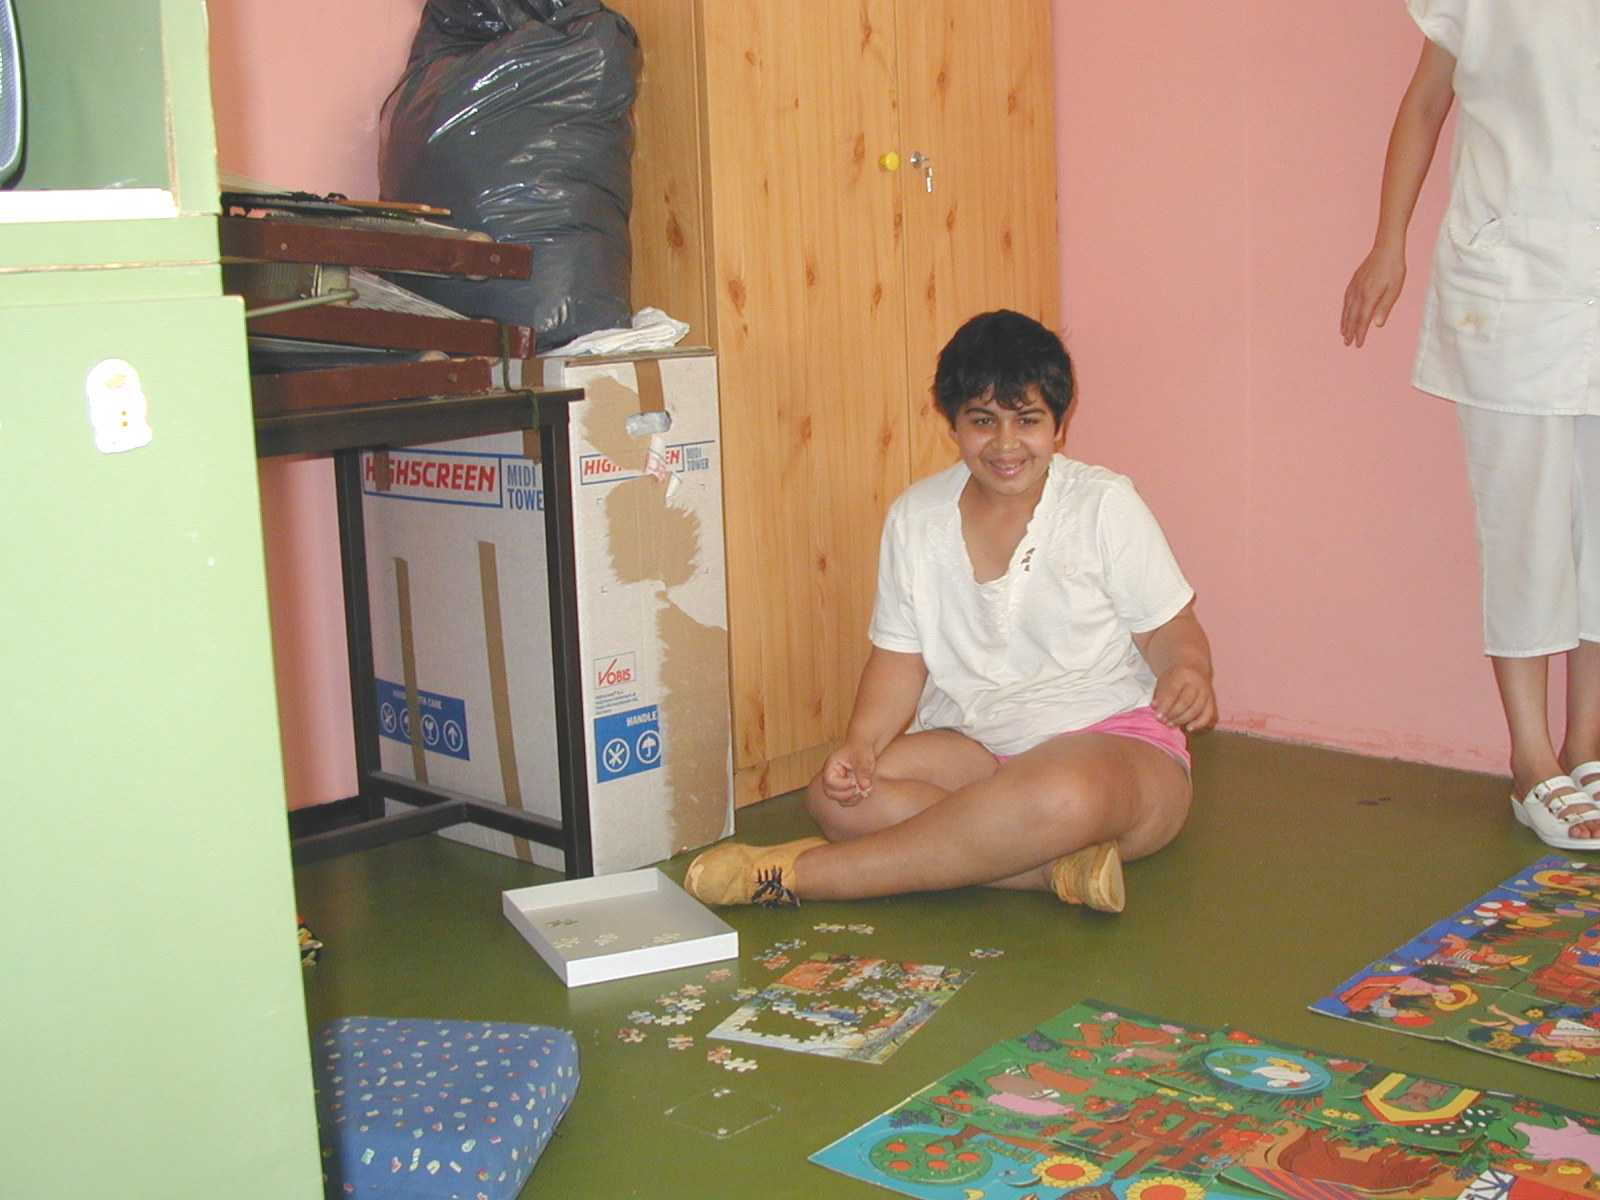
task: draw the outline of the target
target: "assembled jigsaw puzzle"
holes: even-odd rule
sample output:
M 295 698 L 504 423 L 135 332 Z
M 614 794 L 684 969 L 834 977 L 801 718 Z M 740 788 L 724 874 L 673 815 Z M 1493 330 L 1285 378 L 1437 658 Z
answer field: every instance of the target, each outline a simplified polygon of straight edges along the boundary
M 1588 1077 L 1600 1077 L 1600 869 L 1557 854 L 1543 859 L 1346 980 L 1332 994 L 1310 1005 L 1313 1011 L 1421 1037 L 1441 1040 L 1546 1068 Z
M 1600 1188 L 1600 1118 L 1264 1040 L 1243 1030 L 1189 1027 L 1089 1000 L 1070 1008 L 1024 1036 L 1003 1041 L 887 1112 L 811 1156 L 811 1161 L 841 1174 L 924 1200 L 1024 1200 L 1182 1200 L 1250 1196 L 1308 1200 L 1593 1200 Z
M 846 954 L 816 954 L 792 967 L 774 983 L 748 999 L 708 1035 L 715 1038 L 830 1057 L 880 1063 L 909 1038 L 972 976 L 972 972 L 931 964 L 906 963 Z

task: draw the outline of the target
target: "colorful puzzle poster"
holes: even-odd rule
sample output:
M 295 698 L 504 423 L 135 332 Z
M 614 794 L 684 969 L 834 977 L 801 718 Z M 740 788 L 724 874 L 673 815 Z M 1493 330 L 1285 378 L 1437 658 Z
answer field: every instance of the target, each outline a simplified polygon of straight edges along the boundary
M 1562 856 L 1548 856 L 1355 974 L 1310 1007 L 1314 1011 L 1399 1032 L 1444 1041 L 1550 1069 L 1600 1078 L 1600 869 Z
M 817 1165 L 901 1194 L 933 1200 L 1184 1200 L 1260 1196 L 1293 1200 L 1591 1200 L 1600 1192 L 1600 1118 L 1267 1040 L 1244 1030 L 1190 1027 L 1091 1000 L 1070 1008 L 1027 1034 L 997 1044 L 887 1112 L 811 1156 Z
M 709 1033 L 709 1037 L 773 1048 L 881 1064 L 910 1037 L 971 978 L 973 972 L 931 964 L 908 963 L 846 954 L 817 954 L 789 969 L 781 978 L 750 999 Z

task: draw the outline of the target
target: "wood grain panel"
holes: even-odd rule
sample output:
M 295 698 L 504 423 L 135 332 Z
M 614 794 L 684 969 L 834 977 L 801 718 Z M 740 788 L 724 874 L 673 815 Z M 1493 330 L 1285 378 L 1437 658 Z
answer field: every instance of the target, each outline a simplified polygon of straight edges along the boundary
M 721 378 L 736 767 L 751 768 L 835 741 L 843 731 L 866 650 L 866 629 L 875 585 L 877 536 L 887 504 L 907 483 L 904 275 L 899 188 L 875 160 L 897 143 L 892 0 L 820 0 L 799 10 L 785 4 L 705 0 L 702 7 L 709 200 L 713 222 L 714 300 Z
M 684 344 L 716 346 L 708 296 L 707 212 L 702 184 L 701 58 L 697 0 L 611 0 L 609 6 L 627 19 L 639 35 L 642 51 L 640 89 L 634 108 L 633 202 L 630 217 L 632 307 L 654 306 L 691 326 Z
M 1060 329 L 1060 285 L 1050 8 L 1049 0 L 990 0 L 978 6 L 961 0 L 898 0 L 897 32 L 904 157 L 916 149 L 933 157 L 935 188 L 931 195 L 924 190 L 920 174 L 906 167 L 899 173 L 905 199 L 908 309 L 907 356 L 912 408 L 910 424 L 911 476 L 920 477 L 954 462 L 953 446 L 929 395 L 937 352 L 961 323 L 978 312 L 1005 306 L 1029 314 L 1053 329 Z
M 819 770 L 833 748 L 833 742 L 789 754 L 778 759 L 735 771 L 733 789 L 735 807 L 744 807 L 806 786 Z

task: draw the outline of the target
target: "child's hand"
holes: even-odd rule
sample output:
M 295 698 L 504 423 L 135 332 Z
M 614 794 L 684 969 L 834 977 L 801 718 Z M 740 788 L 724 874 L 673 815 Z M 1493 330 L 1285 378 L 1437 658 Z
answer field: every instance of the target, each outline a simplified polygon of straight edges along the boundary
M 870 746 L 852 745 L 848 743 L 832 753 L 825 762 L 822 772 L 822 786 L 826 795 L 841 806 L 850 807 L 870 797 L 875 766 L 875 754 Z
M 1180 664 L 1170 668 L 1158 678 L 1151 705 L 1157 716 L 1166 724 L 1192 732 L 1200 732 L 1214 725 L 1217 717 L 1215 697 L 1209 675 L 1195 666 Z

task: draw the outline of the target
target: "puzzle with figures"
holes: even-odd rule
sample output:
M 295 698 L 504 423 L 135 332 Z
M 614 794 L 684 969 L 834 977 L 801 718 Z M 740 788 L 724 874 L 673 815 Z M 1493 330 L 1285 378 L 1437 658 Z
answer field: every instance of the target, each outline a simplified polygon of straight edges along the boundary
M 1329 995 L 1310 1005 L 1313 1011 L 1403 1033 L 1435 1039 L 1551 1069 L 1589 1077 L 1600 1077 L 1600 870 L 1562 855 L 1547 856 L 1344 981 Z
M 887 1112 L 811 1156 L 821 1166 L 902 1194 L 933 1200 L 1033 1196 L 1038 1200 L 1199 1200 L 1205 1197 L 1262 1196 L 1297 1200 L 1593 1200 L 1600 1194 L 1600 1118 L 1504 1094 L 1485 1092 L 1360 1061 L 1274 1043 L 1242 1030 L 1193 1028 L 1089 999 L 1019 1037 L 1002 1041 Z

